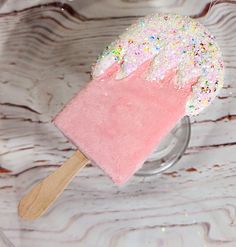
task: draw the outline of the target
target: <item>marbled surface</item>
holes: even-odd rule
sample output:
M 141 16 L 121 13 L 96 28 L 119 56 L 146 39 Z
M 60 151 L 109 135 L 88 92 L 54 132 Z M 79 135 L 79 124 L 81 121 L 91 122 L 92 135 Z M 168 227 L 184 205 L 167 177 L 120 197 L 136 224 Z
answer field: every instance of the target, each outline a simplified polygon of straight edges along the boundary
M 41 0 L 6 0 L 0 2 L 0 171 L 0 227 L 8 238 L 18 247 L 140 247 L 211 247 L 215 246 L 230 247 L 236 246 L 236 79 L 236 1 L 215 1 L 211 4 L 209 0 L 154 0 L 150 1 L 138 0 L 131 1 L 125 0 L 81 0 L 56 2 Z M 216 37 L 222 49 L 226 68 L 225 86 L 212 106 L 198 116 L 192 119 L 192 135 L 189 147 L 184 156 L 172 169 L 160 176 L 145 178 L 135 177 L 124 187 L 117 187 L 96 167 L 88 166 L 76 177 L 62 196 L 44 217 L 34 222 L 21 221 L 17 215 L 17 204 L 22 195 L 35 183 L 48 174 L 73 153 L 75 149 L 51 123 L 51 119 L 90 77 L 91 63 L 95 61 L 97 54 L 132 22 L 136 18 L 155 11 L 187 14 L 197 18 L 208 27 Z

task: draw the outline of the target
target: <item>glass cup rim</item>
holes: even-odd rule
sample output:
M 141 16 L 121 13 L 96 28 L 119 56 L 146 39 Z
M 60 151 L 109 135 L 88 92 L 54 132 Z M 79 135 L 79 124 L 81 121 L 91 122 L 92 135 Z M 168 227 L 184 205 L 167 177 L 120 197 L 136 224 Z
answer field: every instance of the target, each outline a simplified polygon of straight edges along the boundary
M 191 135 L 191 130 L 190 119 L 187 115 L 180 120 L 174 128 L 173 131 L 182 121 L 182 124 L 187 126 L 185 135 L 185 141 L 176 155 L 174 159 L 168 162 L 167 163 L 167 164 L 162 166 L 162 165 L 156 168 L 147 170 L 143 167 L 135 173 L 135 176 L 143 176 L 143 177 L 156 175 L 159 174 L 160 174 L 167 170 L 173 166 L 180 160 L 183 155 L 189 144 L 190 139 Z M 145 166 L 145 163 L 148 161 L 145 161 L 144 164 Z

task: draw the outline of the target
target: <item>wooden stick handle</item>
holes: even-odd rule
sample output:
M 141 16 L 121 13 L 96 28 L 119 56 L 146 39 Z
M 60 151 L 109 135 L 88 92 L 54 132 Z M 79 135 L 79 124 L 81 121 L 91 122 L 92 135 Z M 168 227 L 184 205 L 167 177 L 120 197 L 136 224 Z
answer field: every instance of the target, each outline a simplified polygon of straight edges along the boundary
M 64 190 L 70 182 L 75 176 L 79 170 L 89 163 L 89 160 L 80 152 L 78 151 L 70 158 L 59 168 L 53 173 L 34 186 L 31 191 L 24 196 L 21 200 L 18 207 L 18 213 L 20 217 L 25 219 L 32 220 L 39 218 L 52 204 L 59 196 Z

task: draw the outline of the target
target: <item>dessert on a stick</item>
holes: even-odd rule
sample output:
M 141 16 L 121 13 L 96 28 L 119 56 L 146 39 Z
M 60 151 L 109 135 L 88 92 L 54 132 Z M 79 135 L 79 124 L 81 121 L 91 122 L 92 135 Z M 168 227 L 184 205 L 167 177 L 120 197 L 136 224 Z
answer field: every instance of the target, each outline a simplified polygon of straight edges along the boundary
M 161 140 L 184 115 L 195 115 L 209 105 L 218 93 L 223 84 L 223 63 L 220 50 L 216 43 L 215 39 L 203 25 L 187 16 L 163 14 L 155 14 L 140 19 L 130 27 L 115 41 L 104 50 L 93 67 L 93 78 L 61 111 L 54 120 L 55 125 L 77 146 L 79 151 L 56 172 L 48 177 L 21 200 L 19 211 L 21 216 L 27 218 L 35 218 L 41 215 L 44 211 L 56 198 L 74 176 L 79 169 L 89 162 L 100 167 L 117 184 L 121 185 L 128 181 L 155 149 Z

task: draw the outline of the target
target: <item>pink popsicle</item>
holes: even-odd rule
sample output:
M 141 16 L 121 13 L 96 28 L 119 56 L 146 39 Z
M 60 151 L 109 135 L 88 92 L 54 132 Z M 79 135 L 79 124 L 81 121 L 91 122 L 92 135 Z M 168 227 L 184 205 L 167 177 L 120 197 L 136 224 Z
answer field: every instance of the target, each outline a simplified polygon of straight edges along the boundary
M 140 168 L 146 159 L 154 150 L 164 135 L 168 133 L 178 120 L 185 115 L 185 107 L 187 99 L 191 91 L 191 84 L 182 89 L 176 89 L 174 80 L 176 80 L 175 72 L 168 73 L 164 80 L 159 83 L 146 81 L 141 74 L 145 72 L 150 63 L 146 61 L 137 71 L 121 81 L 117 81 L 115 78 L 119 65 L 115 64 L 102 76 L 88 83 L 65 107 L 62 111 L 55 119 L 55 124 L 93 163 L 101 167 L 113 180 L 117 184 L 123 184 Z
M 92 162 L 100 167 L 118 184 L 123 184 L 140 168 L 146 159 L 154 150 L 161 140 L 176 123 L 181 118 L 185 115 L 193 115 L 197 114 L 208 105 L 216 96 L 223 84 L 223 66 L 221 53 L 213 37 L 204 26 L 187 16 L 156 14 L 141 19 L 131 27 L 114 42 L 105 49 L 94 67 L 93 74 L 94 79 L 70 101 L 55 119 L 55 124 Z
M 161 140 L 177 122 L 181 118 L 185 115 L 196 115 L 212 102 L 222 87 L 224 73 L 222 55 L 213 35 L 200 23 L 187 16 L 164 14 L 154 14 L 138 20 L 114 42 L 109 45 L 99 57 L 93 69 L 93 80 L 86 85 L 64 108 L 56 117 L 54 121 L 55 125 L 80 149 L 56 171 L 34 186 L 30 192 L 23 197 L 19 205 L 19 216 L 29 219 L 34 219 L 42 215 L 46 210 L 58 197 L 80 169 L 90 161 L 104 170 L 113 180 L 117 184 L 123 184 L 140 168 L 146 159 L 154 150 Z

